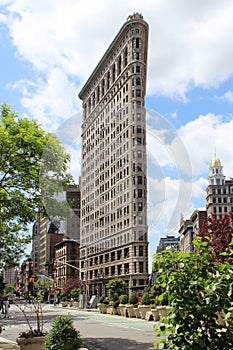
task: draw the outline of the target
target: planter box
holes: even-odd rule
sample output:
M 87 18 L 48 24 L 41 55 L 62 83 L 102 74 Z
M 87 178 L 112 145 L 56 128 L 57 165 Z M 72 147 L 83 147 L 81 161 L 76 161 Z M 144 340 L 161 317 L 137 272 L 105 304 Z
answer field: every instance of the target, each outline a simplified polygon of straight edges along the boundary
M 98 303 L 97 306 L 99 309 L 100 313 L 105 314 L 106 314 L 106 305 L 101 303 Z
M 126 314 L 126 318 L 127 316 L 130 317 L 135 317 L 134 309 L 134 305 L 130 304 L 127 304 L 126 307 L 126 311 L 125 309 Z
M 20 347 L 20 350 L 43 350 L 44 348 L 46 337 L 44 336 L 40 336 L 42 337 L 24 338 L 17 338 L 16 340 Z
M 68 306 L 68 302 L 67 301 L 63 301 L 62 303 L 61 301 L 61 305 L 64 307 L 67 307 Z
M 121 316 L 125 316 L 125 312 L 126 306 L 125 304 L 119 304 L 118 309 L 119 307 L 119 311 Z
M 143 319 L 145 319 L 146 315 L 146 312 L 151 310 L 151 306 L 149 305 L 138 305 L 139 313 L 140 313 L 140 317 Z
M 159 312 L 157 308 L 153 308 L 155 309 L 151 309 L 151 311 L 153 315 L 154 321 L 159 321 L 160 317 Z
M 133 308 L 134 312 L 136 318 L 141 318 L 138 307 L 135 307 Z
M 117 308 L 116 308 L 113 306 L 106 306 L 106 312 L 107 314 L 116 315 L 117 313 Z
M 157 308 L 159 312 L 160 318 L 163 318 L 167 316 L 168 309 L 169 311 L 171 307 L 169 306 L 158 306 Z

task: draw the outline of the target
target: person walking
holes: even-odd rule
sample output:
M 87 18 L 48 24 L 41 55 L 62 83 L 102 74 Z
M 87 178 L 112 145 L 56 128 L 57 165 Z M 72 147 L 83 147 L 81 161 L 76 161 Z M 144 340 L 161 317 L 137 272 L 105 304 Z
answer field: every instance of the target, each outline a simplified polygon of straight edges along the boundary
M 9 318 L 9 301 L 7 297 L 4 297 L 3 301 L 4 311 L 4 318 Z
M 4 295 L 0 294 L 0 312 L 3 308 L 3 296 Z

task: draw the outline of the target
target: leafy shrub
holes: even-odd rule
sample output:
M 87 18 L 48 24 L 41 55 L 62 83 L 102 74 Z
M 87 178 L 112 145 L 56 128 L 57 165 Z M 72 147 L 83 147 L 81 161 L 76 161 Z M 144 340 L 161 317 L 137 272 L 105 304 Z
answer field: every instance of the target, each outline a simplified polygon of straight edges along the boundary
M 115 306 L 113 307 L 117 307 L 118 306 L 120 301 L 119 300 L 118 294 L 116 293 L 114 293 L 111 297 L 110 301 L 110 305 Z
M 65 291 L 63 290 L 61 290 L 60 295 L 60 297 L 62 301 L 66 301 L 68 298 L 68 297 Z
M 71 297 L 76 301 L 78 301 L 79 297 L 79 296 L 81 292 L 80 288 L 73 288 L 70 293 Z
M 128 296 L 129 295 L 123 294 L 122 295 L 121 294 L 119 298 L 120 304 L 127 304 L 129 299 Z
M 146 294 L 143 294 L 140 304 L 143 305 L 150 305 L 151 303 L 151 301 L 150 297 L 148 293 L 144 293 Z
M 109 303 L 107 298 L 105 296 L 101 296 L 99 300 L 99 303 L 107 305 Z
M 136 293 L 132 293 L 130 296 L 129 300 L 129 304 L 137 305 L 136 304 L 138 303 L 138 299 Z
M 199 240 L 195 242 L 196 250 L 188 253 L 176 252 L 169 250 L 163 251 L 163 254 L 155 254 L 153 263 L 153 267 L 158 273 L 157 281 L 162 287 L 169 286 L 168 292 L 168 296 L 171 309 L 166 318 L 155 326 L 156 336 L 160 337 L 168 332 L 168 336 L 160 339 L 159 344 L 156 340 L 154 344 L 155 349 L 210 350 L 226 350 L 233 349 L 233 324 L 231 314 L 229 311 L 232 303 L 233 291 L 233 277 L 232 262 L 218 263 L 217 265 L 213 257 L 213 252 L 207 248 L 207 243 Z M 227 324 L 223 325 L 219 324 L 218 319 L 218 314 L 224 312 Z M 233 249 L 230 247 L 230 253 L 233 257 Z
M 83 343 L 83 341 L 81 338 L 80 332 L 73 326 L 73 322 L 71 318 L 68 316 L 69 317 L 64 317 L 58 316 L 54 321 L 52 325 L 52 327 L 49 333 L 46 337 L 46 341 L 44 350 L 79 350 Z

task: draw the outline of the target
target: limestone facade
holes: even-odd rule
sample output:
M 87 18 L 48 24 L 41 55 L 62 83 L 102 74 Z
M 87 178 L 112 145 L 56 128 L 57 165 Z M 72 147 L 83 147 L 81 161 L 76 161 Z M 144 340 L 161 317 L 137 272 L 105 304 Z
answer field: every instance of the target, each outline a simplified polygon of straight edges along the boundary
M 88 285 L 89 294 L 101 295 L 106 293 L 105 285 L 108 280 L 119 277 L 125 280 L 128 284 L 130 291 L 141 291 L 148 282 L 148 252 L 147 219 L 146 132 L 146 115 L 144 107 L 144 99 L 146 92 L 147 57 L 148 41 L 148 26 L 140 14 L 134 14 L 127 19 L 79 94 L 83 104 L 82 145 L 81 200 L 81 223 L 80 240 L 81 280 Z

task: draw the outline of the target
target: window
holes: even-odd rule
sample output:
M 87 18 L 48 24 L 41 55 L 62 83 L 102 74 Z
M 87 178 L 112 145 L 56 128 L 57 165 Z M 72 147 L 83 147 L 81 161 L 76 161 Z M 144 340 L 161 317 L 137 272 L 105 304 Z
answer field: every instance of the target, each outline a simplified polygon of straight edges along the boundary
M 138 211 L 143 211 L 143 205 L 140 201 L 138 204 Z
M 141 80 L 138 76 L 136 79 L 136 85 L 140 86 L 141 84 Z
M 114 83 L 115 79 L 115 64 L 113 64 L 112 69 L 112 80 Z
M 139 272 L 142 273 L 144 272 L 144 263 L 143 262 L 139 262 Z
M 118 61 L 118 74 L 122 73 L 121 72 L 121 56 L 119 56 Z
M 138 184 L 142 184 L 142 176 L 138 176 Z
M 142 131 L 142 129 L 141 125 L 137 125 L 136 131 L 137 133 L 141 133 Z
M 143 256 L 143 246 L 139 246 L 139 256 Z
M 142 198 L 143 196 L 143 190 L 142 189 L 138 189 L 138 198 Z
M 128 50 L 126 46 L 124 53 L 124 66 L 126 66 L 128 62 Z

